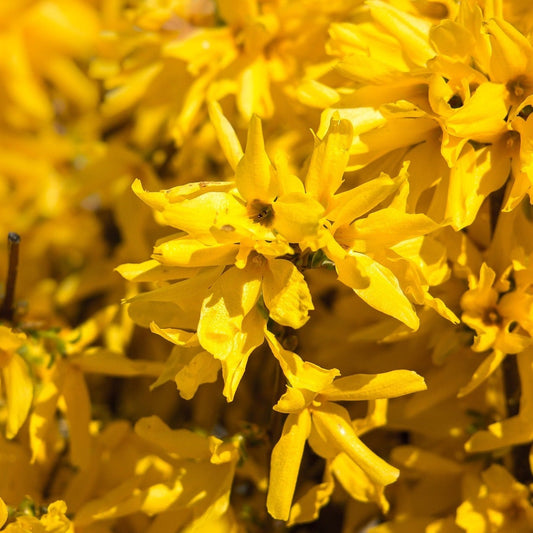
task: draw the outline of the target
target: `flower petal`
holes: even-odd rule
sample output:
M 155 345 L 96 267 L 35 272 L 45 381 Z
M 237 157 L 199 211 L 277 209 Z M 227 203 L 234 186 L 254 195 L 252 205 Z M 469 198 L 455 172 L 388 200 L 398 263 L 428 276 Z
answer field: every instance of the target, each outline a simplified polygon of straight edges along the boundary
M 317 142 L 313 151 L 305 181 L 306 191 L 326 207 L 330 199 L 342 183 L 343 176 L 349 157 L 349 150 L 351 146 L 353 135 L 353 127 L 349 121 L 341 118 L 336 114 L 331 118 L 328 130 L 324 138 Z
M 412 305 L 403 292 L 396 277 L 389 269 L 365 255 L 357 252 L 351 252 L 343 259 L 335 260 L 339 280 L 353 289 L 358 296 L 371 306 L 380 311 L 396 318 L 415 331 L 419 327 L 419 321 Z
M 279 324 L 297 329 L 303 326 L 309 318 L 309 311 L 314 309 L 308 286 L 303 276 L 292 262 L 280 259 L 272 259 L 269 263 L 263 279 L 263 296 L 265 304 L 269 311 L 270 317 Z
M 250 202 L 257 199 L 269 205 L 278 194 L 278 188 L 275 170 L 271 163 L 265 150 L 261 121 L 255 114 L 251 119 L 248 132 L 246 148 L 244 155 L 238 164 L 235 171 L 235 179 L 237 187 L 240 193 L 247 202 Z
M 378 374 L 356 374 L 336 379 L 332 384 L 320 392 L 320 396 L 331 401 L 345 401 L 372 400 L 382 398 L 393 398 L 420 391 L 427 389 L 424 379 L 415 372 L 407 370 L 397 370 Z
M 27 418 L 32 402 L 34 390 L 33 389 L 33 382 L 29 372 L 28 366 L 22 357 L 16 353 L 13 353 L 10 361 L 2 370 L 5 387 L 5 391 L 7 403 L 7 415 L 6 436 L 9 440 L 16 435 Z
M 400 471 L 387 463 L 368 448 L 356 435 L 347 411 L 342 407 L 333 403 L 327 402 L 312 409 L 312 418 L 313 424 L 325 440 L 330 443 L 331 447 L 339 452 L 345 452 L 357 465 L 361 467 L 371 480 L 378 485 L 387 485 L 397 480 Z
M 287 520 L 289 515 L 305 443 L 309 435 L 311 426 L 311 417 L 306 409 L 297 414 L 289 414 L 284 424 L 282 435 L 273 450 L 271 460 L 269 484 L 267 496 L 267 511 L 277 520 Z

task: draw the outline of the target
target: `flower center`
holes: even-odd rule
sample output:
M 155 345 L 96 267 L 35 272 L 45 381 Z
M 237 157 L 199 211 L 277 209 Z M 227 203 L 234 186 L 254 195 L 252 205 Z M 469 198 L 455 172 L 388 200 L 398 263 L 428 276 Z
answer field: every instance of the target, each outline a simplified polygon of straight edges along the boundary
M 255 222 L 267 227 L 271 226 L 274 218 L 274 213 L 271 204 L 267 204 L 258 199 L 255 199 L 247 204 L 247 210 L 249 218 Z
M 483 323 L 486 325 L 497 325 L 501 324 L 502 320 L 502 318 L 498 311 L 495 307 L 491 307 L 486 310 L 483 316 Z

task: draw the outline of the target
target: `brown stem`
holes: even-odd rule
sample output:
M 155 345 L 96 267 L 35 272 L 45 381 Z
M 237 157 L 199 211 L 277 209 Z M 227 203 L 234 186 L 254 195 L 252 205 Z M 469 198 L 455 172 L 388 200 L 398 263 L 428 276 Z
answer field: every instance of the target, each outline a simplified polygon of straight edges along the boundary
M 502 363 L 503 378 L 505 395 L 506 399 L 507 415 L 509 417 L 515 416 L 519 413 L 521 390 L 521 385 L 516 356 L 512 355 L 507 355 Z M 533 482 L 533 477 L 531 471 L 529 460 L 529 456 L 531 444 L 514 445 L 511 450 L 512 472 L 516 479 L 520 482 L 526 484 Z
M 0 320 L 5 320 L 11 322 L 13 319 L 15 308 L 14 302 L 15 288 L 18 269 L 19 251 L 19 247 L 21 239 L 19 235 L 13 231 L 8 234 L 8 271 L 4 298 L 0 310 Z

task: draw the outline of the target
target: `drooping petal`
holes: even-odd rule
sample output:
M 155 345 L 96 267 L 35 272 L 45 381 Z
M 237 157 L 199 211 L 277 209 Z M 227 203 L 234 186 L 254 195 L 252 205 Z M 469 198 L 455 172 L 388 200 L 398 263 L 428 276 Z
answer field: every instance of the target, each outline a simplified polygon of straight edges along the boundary
M 357 465 L 346 453 L 340 453 L 331 461 L 331 470 L 340 483 L 349 495 L 356 500 L 366 502 L 376 502 L 385 514 L 389 508 L 389 504 L 384 495 L 384 487 L 381 485 L 376 485 L 369 477 L 362 468 Z
M 264 339 L 264 328 L 266 324 L 266 320 L 256 307 L 244 319 L 242 325 L 242 331 L 236 334 L 229 356 L 221 360 L 222 371 L 224 379 L 224 388 L 223 393 L 228 401 L 232 401 L 241 379 L 244 373 L 249 356 L 255 349 L 263 343 Z
M 399 475 L 399 471 L 387 463 L 368 448 L 356 435 L 347 411 L 342 407 L 333 403 L 328 402 L 312 409 L 312 418 L 313 424 L 324 440 L 330 443 L 331 447 L 339 452 L 345 452 L 355 463 L 359 465 L 373 482 L 379 485 L 387 485 L 396 481 Z
M 272 259 L 269 263 L 263 278 L 263 296 L 265 304 L 269 311 L 269 316 L 277 323 L 297 329 L 303 326 L 309 318 L 309 311 L 314 309 L 308 286 L 303 276 L 292 262 L 281 259 Z
M 267 511 L 277 520 L 287 520 L 289 515 L 305 443 L 309 435 L 311 426 L 311 418 L 309 412 L 305 409 L 297 414 L 289 414 L 284 424 L 282 435 L 273 450 L 271 460 L 269 484 L 267 496 Z
M 327 218 L 334 221 L 333 230 L 344 224 L 349 224 L 358 218 L 371 210 L 397 190 L 406 177 L 406 173 L 402 173 L 396 178 L 392 178 L 385 174 L 381 174 L 379 177 L 364 183 L 351 190 L 344 192 L 334 196 L 329 204 L 331 209 L 328 214 Z
M 32 452 L 32 463 L 36 461 L 40 463 L 46 461 L 46 439 L 48 431 L 53 421 L 58 399 L 61 392 L 53 381 L 49 381 L 42 384 L 35 401 L 35 405 L 30 417 L 29 428 L 30 444 Z
M 259 298 L 261 287 L 261 269 L 253 265 L 249 265 L 243 269 L 232 267 L 216 280 L 210 289 L 208 296 L 204 299 L 198 324 L 198 338 L 201 346 L 221 362 L 225 384 L 224 393 L 227 399 L 231 401 L 245 369 L 248 358 L 252 351 L 264 341 L 263 331 L 266 320 L 255 306 Z
M 396 318 L 415 331 L 418 327 L 419 321 L 412 305 L 403 292 L 396 277 L 389 269 L 365 255 L 357 252 L 350 252 L 346 257 L 335 261 L 336 266 L 340 281 L 353 289 L 355 293 L 371 306 L 380 311 Z
M 232 267 L 215 280 L 210 289 L 208 295 L 203 301 L 200 320 L 198 324 L 198 338 L 202 347 L 218 358 L 223 359 L 231 354 L 234 343 L 234 336 L 240 332 L 244 318 L 256 304 L 259 298 L 261 287 L 261 274 L 257 269 L 249 267 L 242 269 Z
M 28 415 L 32 403 L 33 395 L 33 381 L 29 373 L 28 366 L 22 357 L 17 353 L 13 353 L 10 361 L 2 370 L 3 378 L 5 386 L 5 392 L 7 403 L 7 414 L 6 437 L 10 439 L 15 437 Z

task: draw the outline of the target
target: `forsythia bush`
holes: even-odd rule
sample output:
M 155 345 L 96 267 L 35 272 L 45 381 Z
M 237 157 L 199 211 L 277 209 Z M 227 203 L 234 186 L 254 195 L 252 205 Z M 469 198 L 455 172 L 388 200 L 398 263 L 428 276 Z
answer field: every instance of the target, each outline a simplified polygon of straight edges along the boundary
M 525 533 L 533 531 L 533 2 L 526 0 L 7 0 L 0 3 L 0 216 L 2 241 L 0 273 L 0 530 L 10 533 L 259 533 L 263 532 L 416 533 Z

